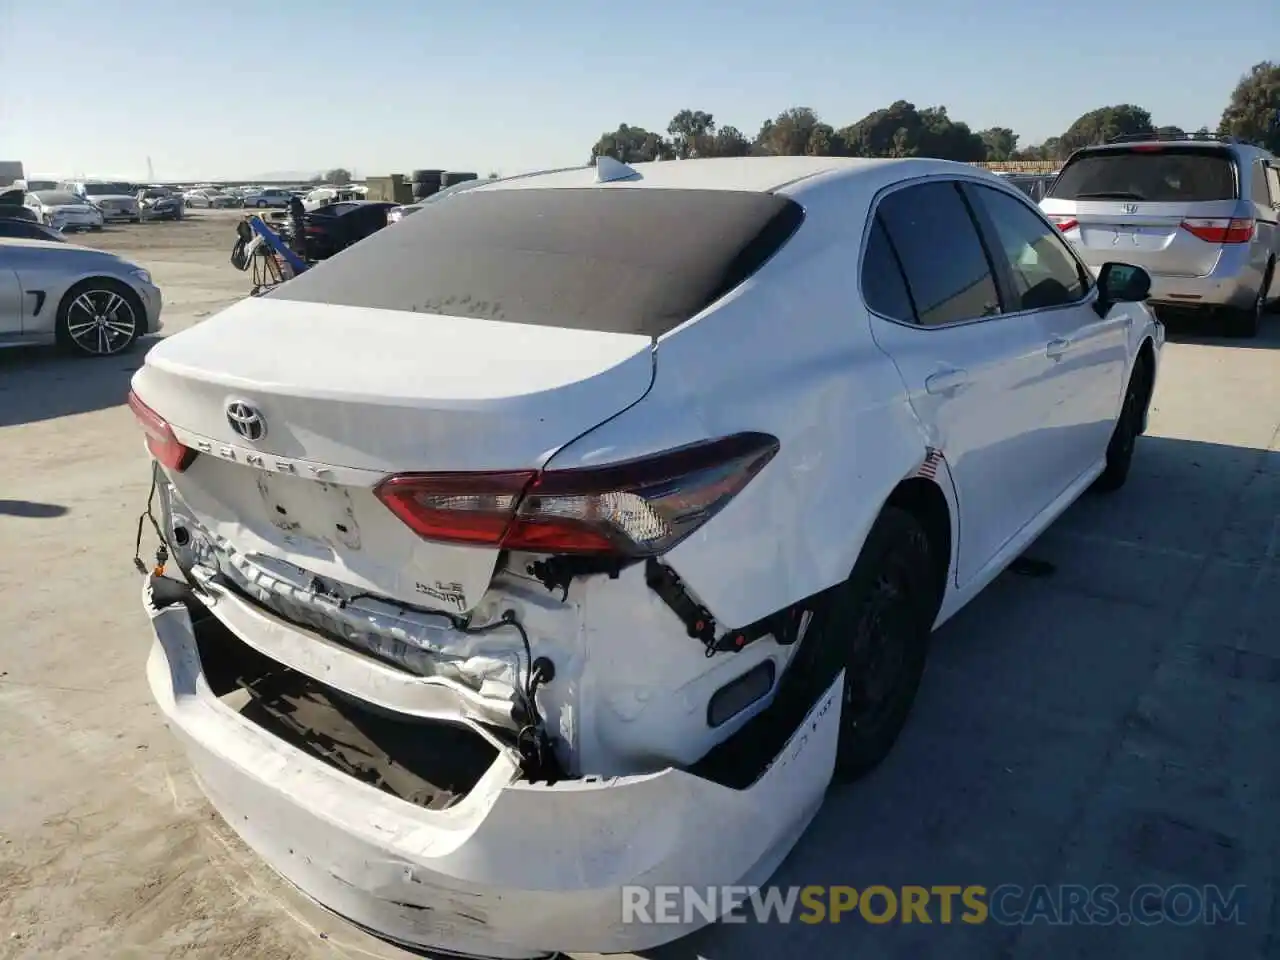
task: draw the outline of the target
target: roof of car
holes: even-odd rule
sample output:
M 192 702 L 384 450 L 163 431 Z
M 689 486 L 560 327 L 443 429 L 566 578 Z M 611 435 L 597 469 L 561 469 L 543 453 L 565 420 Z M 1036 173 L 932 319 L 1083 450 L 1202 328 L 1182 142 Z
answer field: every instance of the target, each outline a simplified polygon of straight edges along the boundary
M 656 188 L 769 192 L 802 180 L 837 171 L 844 171 L 852 175 L 873 170 L 884 172 L 887 166 L 918 167 L 963 166 L 971 170 L 979 169 L 946 161 L 913 158 L 903 159 L 780 156 L 773 157 L 715 158 L 635 163 L 628 165 L 637 175 L 601 185 L 611 188 Z M 596 170 L 592 166 L 529 174 L 482 183 L 476 190 L 579 188 L 596 185 Z
M 57 248 L 61 250 L 84 250 L 89 251 L 94 249 L 82 245 L 50 240 L 41 240 L 21 238 L 0 237 L 0 246 L 11 247 Z

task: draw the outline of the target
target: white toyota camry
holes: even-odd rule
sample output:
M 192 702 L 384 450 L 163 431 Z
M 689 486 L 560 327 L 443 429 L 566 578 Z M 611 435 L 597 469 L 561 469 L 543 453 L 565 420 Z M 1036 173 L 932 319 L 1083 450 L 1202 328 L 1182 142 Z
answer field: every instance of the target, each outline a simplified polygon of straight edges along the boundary
M 933 630 L 970 600 L 1087 488 L 1120 488 L 1144 427 L 1164 334 L 1144 302 L 1150 279 L 1139 268 L 1110 263 L 1095 277 L 1025 195 L 993 174 L 947 161 L 790 157 L 617 164 L 488 182 L 392 226 L 294 279 L 157 344 L 133 379 L 130 401 L 155 462 L 155 528 L 165 541 L 142 596 L 155 636 L 147 677 L 211 802 L 274 869 L 335 912 L 401 944 L 497 958 L 649 948 L 701 925 L 622 923 L 626 885 L 764 883 L 806 828 L 833 779 L 853 779 L 884 759 L 909 716 Z

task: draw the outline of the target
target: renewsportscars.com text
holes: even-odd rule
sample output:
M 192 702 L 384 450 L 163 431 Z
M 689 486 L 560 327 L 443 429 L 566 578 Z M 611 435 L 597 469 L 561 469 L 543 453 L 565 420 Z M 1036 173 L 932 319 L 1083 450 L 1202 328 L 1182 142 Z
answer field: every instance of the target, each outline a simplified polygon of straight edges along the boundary
M 862 888 L 842 886 L 767 887 L 725 886 L 704 888 L 673 886 L 623 888 L 622 919 L 623 923 L 690 924 L 697 922 L 770 923 L 969 924 L 1033 925 L 1215 925 L 1244 923 L 1245 887 L 1140 885 L 1126 890 L 1114 885 L 1038 885 L 1027 887 L 1009 884 L 990 888 L 979 885 L 896 886 L 873 885 Z

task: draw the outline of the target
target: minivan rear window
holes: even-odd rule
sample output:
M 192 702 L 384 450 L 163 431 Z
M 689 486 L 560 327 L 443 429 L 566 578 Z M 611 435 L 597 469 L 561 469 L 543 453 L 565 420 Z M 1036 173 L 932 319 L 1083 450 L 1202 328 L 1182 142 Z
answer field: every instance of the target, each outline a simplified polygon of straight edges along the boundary
M 1069 162 L 1049 191 L 1047 198 L 1069 200 L 1122 200 L 1156 202 L 1198 202 L 1237 199 L 1239 195 L 1234 162 L 1231 153 L 1220 149 L 1179 147 L 1109 149 L 1083 153 Z
M 659 336 L 680 325 L 752 275 L 788 241 L 804 219 L 803 209 L 793 200 L 777 195 L 748 191 L 599 187 L 560 189 L 475 189 L 443 203 L 425 204 L 416 215 L 368 237 L 266 294 L 284 299 L 487 319 L 527 324 Z

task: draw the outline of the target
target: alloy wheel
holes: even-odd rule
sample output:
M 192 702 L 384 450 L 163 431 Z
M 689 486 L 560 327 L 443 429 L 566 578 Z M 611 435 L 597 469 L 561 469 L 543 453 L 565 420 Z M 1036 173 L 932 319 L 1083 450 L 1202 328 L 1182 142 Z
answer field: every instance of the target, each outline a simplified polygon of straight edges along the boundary
M 119 352 L 133 342 L 138 331 L 138 320 L 135 310 L 126 297 L 110 289 L 98 288 L 87 290 L 77 296 L 68 309 L 66 317 L 66 332 L 76 347 L 86 353 L 98 356 L 110 355 Z

